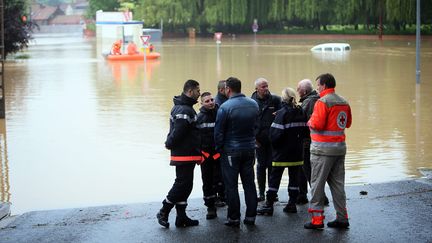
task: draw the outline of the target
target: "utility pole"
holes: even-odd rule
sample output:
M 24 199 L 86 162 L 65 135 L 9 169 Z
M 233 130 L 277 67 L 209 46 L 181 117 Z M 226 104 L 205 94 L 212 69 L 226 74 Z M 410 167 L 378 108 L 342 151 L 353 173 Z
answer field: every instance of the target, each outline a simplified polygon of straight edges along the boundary
M 379 1 L 379 39 L 382 40 L 383 30 L 382 16 L 383 14 L 383 1 L 381 1 L 383 0 Z
M 420 18 L 420 0 L 417 0 L 416 15 L 416 84 L 420 84 L 420 42 L 421 38 L 420 33 L 420 27 L 421 23 Z
M 0 100 L 0 119 L 4 119 L 5 117 L 5 96 L 4 67 L 5 53 L 4 32 L 4 1 L 0 0 L 0 22 L 1 20 L 0 27 L 0 53 L 1 57 L 0 58 L 0 66 L 1 64 L 0 71 Z

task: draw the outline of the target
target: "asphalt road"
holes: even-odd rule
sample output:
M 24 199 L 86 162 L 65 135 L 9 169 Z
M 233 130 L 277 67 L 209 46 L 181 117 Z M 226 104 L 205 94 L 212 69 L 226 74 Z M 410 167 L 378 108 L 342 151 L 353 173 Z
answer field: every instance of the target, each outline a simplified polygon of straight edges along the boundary
M 298 206 L 298 214 L 286 214 L 282 210 L 287 200 L 286 190 L 281 190 L 279 194 L 280 202 L 275 205 L 275 214 L 271 217 L 258 215 L 255 226 L 248 226 L 241 224 L 239 228 L 228 227 L 223 224 L 226 217 L 226 208 L 218 208 L 218 218 L 211 220 L 205 220 L 206 209 L 201 199 L 190 199 L 187 212 L 190 217 L 199 220 L 200 225 L 196 227 L 184 228 L 178 228 L 174 227 L 175 215 L 175 209 L 170 216 L 171 227 L 167 229 L 163 228 L 157 223 L 155 215 L 161 206 L 161 202 L 58 210 L 28 212 L 18 216 L 9 217 L 0 221 L 0 242 L 126 242 L 280 242 L 432 242 L 432 181 L 425 179 L 403 181 L 347 187 L 347 204 L 351 227 L 347 230 L 339 230 L 326 227 L 322 230 L 305 230 L 302 225 L 309 220 L 307 205 Z M 325 208 L 326 222 L 334 219 L 335 215 L 331 199 L 330 206 Z

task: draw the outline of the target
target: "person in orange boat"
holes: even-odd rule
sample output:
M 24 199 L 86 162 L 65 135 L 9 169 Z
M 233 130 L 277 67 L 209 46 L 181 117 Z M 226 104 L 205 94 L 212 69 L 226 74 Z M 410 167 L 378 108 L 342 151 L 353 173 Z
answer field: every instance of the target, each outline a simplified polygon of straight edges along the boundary
M 137 48 L 136 44 L 132 41 L 128 44 L 127 49 L 127 54 L 130 55 L 134 55 L 139 53 L 137 49 Z
M 120 40 L 118 40 L 114 42 L 112 46 L 111 53 L 111 55 L 119 55 L 123 54 L 121 53 L 121 49 L 122 41 Z

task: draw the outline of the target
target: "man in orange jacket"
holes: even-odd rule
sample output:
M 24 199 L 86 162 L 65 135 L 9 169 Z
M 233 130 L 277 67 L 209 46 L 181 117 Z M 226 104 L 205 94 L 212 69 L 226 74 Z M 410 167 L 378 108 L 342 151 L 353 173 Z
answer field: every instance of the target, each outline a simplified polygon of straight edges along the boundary
M 309 211 L 312 215 L 312 220 L 303 226 L 307 229 L 322 229 L 324 226 L 323 222 L 324 218 L 324 189 L 326 180 L 330 188 L 336 213 L 336 219 L 326 225 L 329 227 L 336 228 L 349 228 L 348 216 L 346 208 L 346 198 L 344 186 L 345 176 L 345 168 L 344 168 L 346 149 L 344 129 L 351 126 L 352 119 L 350 106 L 346 100 L 335 93 L 336 82 L 334 76 L 328 73 L 320 75 L 317 79 L 317 88 L 320 94 L 320 98 L 315 104 L 313 113 L 308 123 L 311 133 L 311 165 L 312 169 L 311 182 L 311 190 L 312 196 L 310 202 Z
M 129 43 L 127 47 L 127 54 L 130 55 L 134 55 L 139 53 L 137 49 L 137 48 L 136 44 L 133 41 L 129 42 Z
M 114 42 L 112 46 L 111 53 L 111 55 L 121 55 L 121 51 L 122 41 L 120 40 L 118 40 Z

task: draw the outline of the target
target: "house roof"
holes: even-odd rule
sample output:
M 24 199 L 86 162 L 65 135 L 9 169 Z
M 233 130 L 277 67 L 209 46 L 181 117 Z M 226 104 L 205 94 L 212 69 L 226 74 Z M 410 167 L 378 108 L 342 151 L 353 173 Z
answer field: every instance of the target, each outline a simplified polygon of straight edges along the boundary
M 87 2 L 83 2 L 79 3 L 76 3 L 74 7 L 76 9 L 87 9 L 89 7 L 89 3 Z
M 36 21 L 41 20 L 48 20 L 58 9 L 59 11 L 58 7 L 48 6 L 43 5 L 39 4 L 33 4 L 31 8 L 31 13 L 32 19 Z
M 57 6 L 63 11 L 66 11 L 67 7 L 71 5 L 67 3 L 63 3 Z
M 50 24 L 79 24 L 83 23 L 82 16 L 80 15 L 59 15 L 55 17 L 50 21 Z

